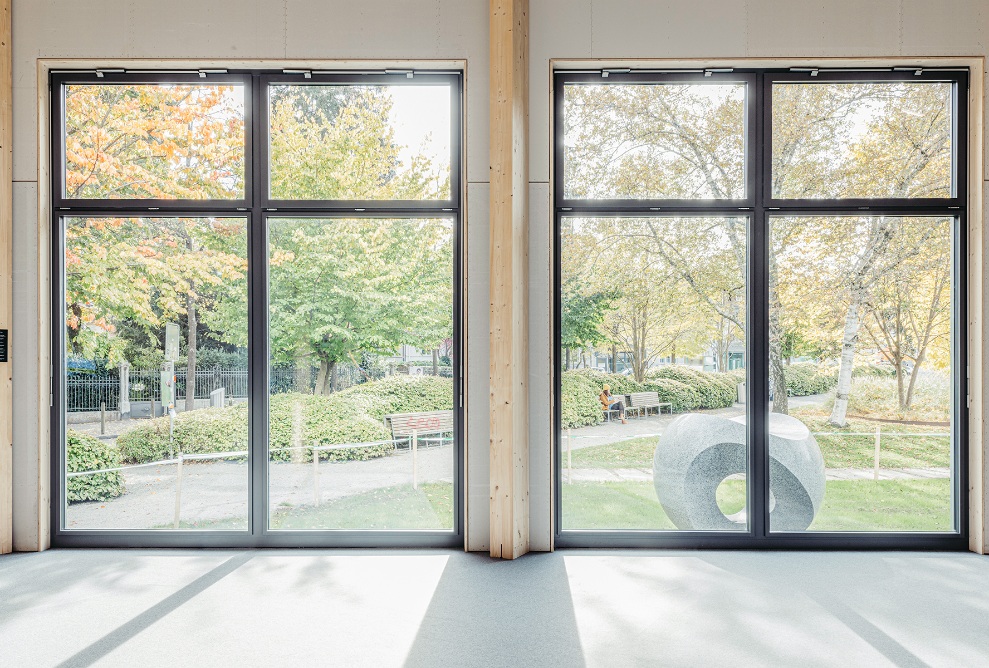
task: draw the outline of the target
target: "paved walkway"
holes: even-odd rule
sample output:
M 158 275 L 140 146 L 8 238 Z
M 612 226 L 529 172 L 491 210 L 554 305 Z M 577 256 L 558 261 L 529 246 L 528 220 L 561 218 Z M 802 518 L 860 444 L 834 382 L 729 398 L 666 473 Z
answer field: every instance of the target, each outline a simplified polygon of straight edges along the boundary
M 174 520 L 176 489 L 176 464 L 123 471 L 127 493 L 111 501 L 69 504 L 65 519 L 69 528 L 92 528 L 137 529 L 170 526 Z M 243 518 L 246 527 L 249 472 L 246 462 L 219 461 L 183 464 L 180 521 L 195 522 Z M 412 484 L 412 458 L 407 450 L 384 457 L 365 461 L 337 462 L 319 462 L 319 499 L 323 502 L 378 489 Z M 269 466 L 270 507 L 275 511 L 280 507 L 313 505 L 315 489 L 312 463 L 271 462 Z M 448 445 L 419 449 L 418 482 L 452 482 L 454 469 L 452 447 Z
M 653 482 L 653 472 L 649 469 L 627 468 L 614 469 L 594 468 L 563 469 L 563 480 L 573 482 Z M 904 468 L 900 469 L 879 469 L 879 480 L 944 479 L 950 478 L 950 468 Z M 873 469 L 836 468 L 826 470 L 826 479 L 835 481 L 852 480 L 872 480 L 874 475 Z M 744 479 L 740 473 L 729 477 L 729 479 Z
M 582 448 L 608 444 L 641 437 L 659 437 L 670 422 L 681 414 L 672 415 L 665 412 L 658 416 L 652 414 L 647 417 L 628 418 L 627 424 L 622 424 L 619 420 L 615 420 L 577 429 L 564 430 L 563 436 L 565 440 L 569 432 L 571 439 L 571 448 L 575 450 Z M 727 418 L 745 415 L 746 411 L 745 404 L 736 403 L 730 407 L 719 409 L 694 411 L 703 414 L 721 416 Z M 788 404 L 791 408 L 795 407 L 821 404 L 829 397 L 828 393 L 802 397 L 791 397 Z

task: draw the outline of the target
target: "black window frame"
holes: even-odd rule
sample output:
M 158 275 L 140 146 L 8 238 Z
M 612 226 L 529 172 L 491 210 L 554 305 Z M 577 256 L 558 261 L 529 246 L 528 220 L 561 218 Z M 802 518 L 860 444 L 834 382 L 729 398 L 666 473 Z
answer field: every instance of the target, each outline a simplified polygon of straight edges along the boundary
M 556 70 L 553 74 L 553 317 L 553 389 L 552 440 L 554 538 L 557 547 L 631 547 L 757 549 L 877 549 L 968 550 L 968 537 L 967 274 L 968 139 L 969 70 L 965 68 L 924 69 L 907 66 L 903 68 L 838 69 L 799 68 L 791 69 L 723 68 L 704 70 Z M 745 217 L 747 221 L 746 314 L 746 390 L 748 459 L 747 482 L 748 530 L 732 532 L 562 529 L 563 442 L 561 408 L 561 359 L 562 221 L 564 217 L 663 217 L 700 215 Z M 769 414 L 768 275 L 770 217 L 797 216 L 864 215 L 938 216 L 952 219 L 952 500 L 955 531 L 946 532 L 772 532 L 769 523 L 769 468 L 767 423 Z M 745 200 L 579 200 L 564 198 L 564 88 L 570 84 L 609 84 L 729 83 L 746 80 Z M 771 198 L 772 138 L 772 83 L 877 83 L 933 81 L 952 83 L 952 197 L 940 199 L 900 198 L 867 198 L 792 200 Z
M 66 547 L 463 547 L 466 498 L 464 473 L 465 451 L 464 398 L 465 390 L 464 317 L 463 104 L 463 71 L 409 70 L 396 63 L 396 71 L 332 71 L 320 72 L 249 69 L 225 71 L 123 71 L 65 70 L 49 73 L 50 108 L 51 298 L 52 341 L 50 428 L 51 458 L 51 502 L 50 513 L 52 546 Z M 268 220 L 275 218 L 427 218 L 450 219 L 453 229 L 453 347 L 456 358 L 454 375 L 453 526 L 451 530 L 282 530 L 269 528 L 268 475 L 269 350 L 268 345 Z M 79 217 L 222 217 L 244 219 L 247 227 L 248 271 L 248 352 L 249 404 L 248 507 L 247 530 L 65 529 L 65 432 L 64 229 L 65 219 Z M 272 200 L 267 193 L 268 84 L 419 85 L 426 83 L 451 87 L 450 200 L 428 201 L 384 200 L 352 201 Z M 127 199 L 69 199 L 64 197 L 64 86 L 102 84 L 139 85 L 172 84 L 241 84 L 245 92 L 245 198 L 235 200 Z

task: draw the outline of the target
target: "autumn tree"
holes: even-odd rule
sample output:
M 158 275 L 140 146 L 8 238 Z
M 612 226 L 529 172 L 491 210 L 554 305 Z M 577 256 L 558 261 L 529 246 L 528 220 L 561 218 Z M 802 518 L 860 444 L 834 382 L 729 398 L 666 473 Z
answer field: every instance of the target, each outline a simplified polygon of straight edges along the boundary
M 244 196 L 244 160 L 243 91 L 239 87 L 220 85 L 79 85 L 65 88 L 65 197 L 85 199 L 229 199 Z M 76 244 L 73 258 L 67 254 L 66 265 L 105 276 L 118 269 L 121 258 L 130 257 L 140 266 L 133 271 L 145 277 L 126 286 L 87 284 L 92 293 L 78 295 L 81 302 L 67 299 L 69 331 L 75 322 L 72 311 L 100 292 L 127 293 L 130 303 L 159 306 L 158 318 L 147 312 L 139 321 L 144 328 L 160 327 L 163 313 L 170 319 L 183 315 L 187 323 L 186 409 L 194 408 L 199 318 L 202 297 L 212 284 L 212 275 L 244 275 L 243 257 L 229 251 L 229 239 L 212 233 L 228 225 L 164 218 L 135 224 L 132 220 L 103 223 L 91 222 L 69 234 L 66 240 Z M 111 321 L 134 309 L 111 299 L 103 303 L 104 334 L 115 331 Z M 126 248 L 128 233 L 147 254 L 136 256 Z M 104 244 L 107 230 L 115 231 L 113 250 Z M 84 285 L 70 281 L 70 291 L 79 291 Z M 208 239 L 201 238 L 203 229 L 211 230 Z M 202 245 L 218 239 L 216 248 Z M 218 261 L 218 267 L 203 267 Z

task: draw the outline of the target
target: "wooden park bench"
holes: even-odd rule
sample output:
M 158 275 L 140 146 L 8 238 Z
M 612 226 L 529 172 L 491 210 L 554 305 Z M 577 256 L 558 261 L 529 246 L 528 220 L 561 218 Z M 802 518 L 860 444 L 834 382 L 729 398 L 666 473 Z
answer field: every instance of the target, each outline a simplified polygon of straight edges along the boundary
M 661 414 L 662 408 L 667 407 L 672 415 L 672 403 L 666 402 L 661 402 L 657 392 L 640 392 L 628 395 L 629 399 L 628 408 L 648 415 L 649 408 L 656 408 L 657 415 Z
M 453 410 L 397 414 L 388 415 L 384 417 L 385 426 L 391 430 L 393 441 L 398 449 L 398 443 L 405 441 L 407 447 L 412 453 L 412 468 L 413 488 L 417 490 L 418 474 L 418 449 L 421 442 L 423 446 L 434 445 L 441 445 L 447 442 L 452 442 L 452 436 L 454 429 Z

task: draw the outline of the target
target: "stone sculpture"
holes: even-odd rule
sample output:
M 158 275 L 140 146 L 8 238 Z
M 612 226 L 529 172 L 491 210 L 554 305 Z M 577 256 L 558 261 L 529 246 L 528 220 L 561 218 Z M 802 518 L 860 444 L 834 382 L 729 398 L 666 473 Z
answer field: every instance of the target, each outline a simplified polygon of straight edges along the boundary
M 654 458 L 654 485 L 662 506 L 677 528 L 683 530 L 739 530 L 745 528 L 744 512 L 729 518 L 718 508 L 716 491 L 721 482 L 730 476 L 746 472 L 746 428 L 744 416 L 730 419 L 704 414 L 687 414 L 674 419 L 661 436 Z M 825 490 L 824 462 L 817 442 L 803 423 L 787 415 L 771 413 L 768 419 L 770 467 L 770 526 L 773 531 L 801 531 L 808 528 L 822 504 Z

